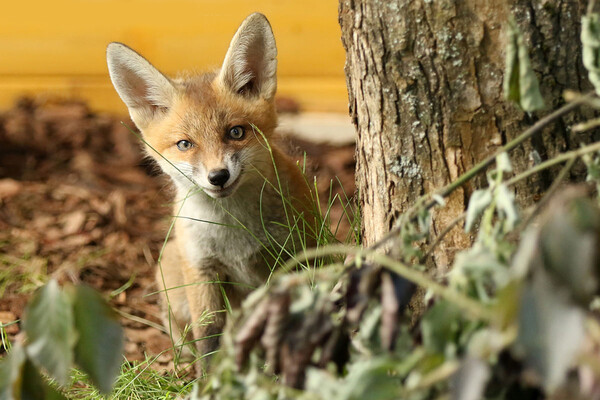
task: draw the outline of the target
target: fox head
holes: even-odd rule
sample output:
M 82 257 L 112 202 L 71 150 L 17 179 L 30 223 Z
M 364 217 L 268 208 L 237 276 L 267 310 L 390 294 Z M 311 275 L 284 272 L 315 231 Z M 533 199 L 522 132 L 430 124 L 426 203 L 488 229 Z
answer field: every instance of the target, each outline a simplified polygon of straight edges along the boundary
M 245 19 L 232 39 L 221 69 L 215 72 L 175 79 L 168 78 L 136 52 L 121 43 L 110 43 L 107 49 L 107 62 L 111 80 L 117 92 L 128 108 L 132 119 L 141 132 L 146 143 L 153 148 L 149 152 L 166 173 L 170 175 L 178 187 L 187 188 L 198 185 L 211 197 L 220 198 L 232 195 L 240 185 L 263 176 L 270 161 L 268 150 L 264 143 L 263 136 L 269 138 L 276 126 L 276 114 L 274 100 L 276 89 L 277 52 L 274 37 L 269 23 L 264 15 L 255 13 Z

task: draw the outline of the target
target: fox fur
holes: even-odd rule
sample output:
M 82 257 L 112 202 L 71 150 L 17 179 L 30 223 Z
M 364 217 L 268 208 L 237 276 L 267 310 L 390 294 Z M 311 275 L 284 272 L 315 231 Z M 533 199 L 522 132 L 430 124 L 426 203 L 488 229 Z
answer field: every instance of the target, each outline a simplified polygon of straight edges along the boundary
M 296 163 L 271 141 L 277 122 L 274 98 L 276 91 L 277 50 L 271 27 L 264 15 L 255 13 L 245 19 L 232 40 L 221 68 L 217 71 L 174 79 L 167 77 L 136 52 L 121 43 L 110 43 L 107 49 L 107 60 L 111 80 L 147 144 L 147 151 L 171 178 L 177 191 L 174 204 L 175 226 L 174 240 L 168 241 L 157 269 L 156 280 L 161 291 L 165 326 L 170 327 L 175 341 L 195 341 L 195 347 L 201 355 L 213 352 L 218 347 L 218 338 L 225 324 L 225 297 L 233 308 L 238 307 L 251 290 L 263 284 L 272 272 L 275 257 L 282 252 L 284 244 L 288 255 L 301 249 L 297 238 L 290 238 L 290 229 L 284 226 L 296 223 L 310 225 L 313 221 L 309 188 Z M 285 209 L 286 205 L 302 218 L 291 218 Z M 192 335 L 183 336 L 185 326 L 192 326 Z M 282 201 L 281 191 L 290 201 Z

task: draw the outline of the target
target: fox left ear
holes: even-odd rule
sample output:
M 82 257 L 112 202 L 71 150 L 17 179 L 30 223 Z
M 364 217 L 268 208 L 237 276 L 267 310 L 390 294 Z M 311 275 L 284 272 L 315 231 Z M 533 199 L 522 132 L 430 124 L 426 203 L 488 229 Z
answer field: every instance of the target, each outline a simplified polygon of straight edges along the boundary
M 274 97 L 276 90 L 277 51 L 274 36 L 270 25 L 266 17 L 258 12 L 247 17 L 241 25 L 232 40 L 219 75 L 220 82 L 232 92 L 247 96 L 259 96 L 269 100 Z

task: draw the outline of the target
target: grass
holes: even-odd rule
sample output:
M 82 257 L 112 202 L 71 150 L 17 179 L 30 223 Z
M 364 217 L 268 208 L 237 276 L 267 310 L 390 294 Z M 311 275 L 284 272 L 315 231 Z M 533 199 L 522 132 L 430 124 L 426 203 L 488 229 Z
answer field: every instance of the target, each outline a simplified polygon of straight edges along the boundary
M 108 398 L 113 399 L 127 399 L 131 400 L 154 399 L 172 399 L 181 398 L 189 393 L 192 387 L 192 382 L 184 376 L 179 376 L 173 371 L 157 371 L 150 366 L 157 360 L 158 356 L 148 357 L 142 362 L 124 362 L 112 393 Z M 103 400 L 107 398 L 96 390 L 86 375 L 77 369 L 73 369 L 69 388 L 62 391 L 69 399 Z
M 352 202 L 344 191 L 343 195 L 333 194 L 333 181 L 332 180 L 325 208 L 320 206 L 322 202 L 317 190 L 316 181 L 310 182 L 305 178 L 306 185 L 312 189 L 311 194 L 312 210 L 305 213 L 296 209 L 287 192 L 282 177 L 276 167 L 272 149 L 263 134 L 257 128 L 254 134 L 262 136 L 262 143 L 269 152 L 275 171 L 274 181 L 264 180 L 260 200 L 261 220 L 264 231 L 263 241 L 229 212 L 236 225 L 230 227 L 245 230 L 254 237 L 274 262 L 271 268 L 272 274 L 290 258 L 295 258 L 296 253 L 306 252 L 313 243 L 320 247 L 340 242 L 336 239 L 341 220 L 332 223 L 331 210 L 335 203 L 342 206 L 342 218 L 348 218 L 350 225 L 349 240 L 356 240 L 359 231 L 358 221 L 352 209 Z M 113 399 L 167 399 L 180 398 L 189 393 L 194 383 L 192 367 L 179 359 L 181 347 L 186 344 L 172 342 L 172 348 L 165 349 L 159 356 L 147 356 L 142 362 L 123 362 L 114 389 L 109 397 Z M 8 288 L 17 285 L 24 291 L 32 291 L 48 280 L 46 265 L 26 255 L 21 258 L 0 254 L 0 296 Z M 98 392 L 87 376 L 77 369 L 73 369 L 69 387 L 59 389 L 66 397 L 74 399 L 102 399 L 107 398 Z M 262 215 L 263 207 L 262 194 L 267 190 L 274 191 L 281 201 L 282 213 L 285 217 L 278 222 L 277 228 L 284 228 L 287 234 L 274 236 L 267 228 L 274 223 Z M 321 266 L 343 259 L 338 254 L 318 258 L 298 260 L 298 269 L 310 273 L 318 271 Z M 161 355 L 169 351 L 174 351 L 174 370 L 156 370 L 157 361 Z M 223 285 L 237 283 L 220 281 L 217 276 L 217 280 L 211 283 L 219 284 L 226 308 L 220 312 L 234 313 Z M 9 350 L 11 346 L 5 331 L 5 326 L 0 325 L 0 344 L 5 350 Z M 158 264 L 162 271 L 161 260 L 163 251 L 170 237 L 176 215 L 173 219 L 162 248 Z M 189 176 L 194 186 L 180 204 L 179 210 L 187 199 L 201 190 Z M 126 290 L 133 282 L 133 278 L 110 294 L 113 297 Z M 78 266 L 83 266 L 89 259 L 83 258 L 77 261 Z M 135 316 L 137 322 L 146 323 L 152 327 L 151 323 Z M 162 329 L 171 332 L 175 327 L 170 324 Z M 306 167 L 305 162 L 297 165 L 303 173 Z M 168 291 L 174 288 L 169 288 L 165 292 L 169 309 Z M 135 317 L 120 313 L 125 319 Z M 210 319 L 212 313 L 206 313 L 205 317 Z M 198 221 L 198 223 L 212 223 L 209 221 Z M 85 257 L 96 257 L 96 253 Z M 317 281 L 313 278 L 313 287 Z
M 30 293 L 42 285 L 48 280 L 47 269 L 47 262 L 43 259 L 38 257 L 32 258 L 28 254 L 18 257 L 12 255 L 0 253 L 0 298 L 2 298 L 7 290 L 11 287 L 17 287 L 19 293 Z

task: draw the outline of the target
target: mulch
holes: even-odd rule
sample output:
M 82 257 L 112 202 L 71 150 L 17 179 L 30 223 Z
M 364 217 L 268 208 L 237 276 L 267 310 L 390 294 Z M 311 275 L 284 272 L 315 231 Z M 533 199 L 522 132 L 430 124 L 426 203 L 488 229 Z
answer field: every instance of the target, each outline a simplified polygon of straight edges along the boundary
M 20 319 L 33 290 L 52 277 L 61 282 L 85 282 L 104 293 L 121 315 L 126 334 L 125 355 L 129 361 L 144 360 L 146 355 L 160 355 L 153 367 L 168 368 L 172 363 L 173 353 L 163 351 L 171 346 L 170 338 L 157 327 L 160 323 L 153 276 L 155 263 L 169 224 L 172 187 L 153 162 L 143 155 L 138 139 L 123 124 L 134 126 L 128 118 L 92 112 L 83 102 L 22 99 L 12 108 L 0 114 L 0 322 L 6 324 Z M 291 137 L 285 141 L 296 155 L 305 152 L 311 170 L 317 177 L 317 184 L 323 203 L 329 196 L 330 188 L 341 196 L 354 194 L 354 145 L 336 146 L 309 142 Z M 12 340 L 21 331 L 17 322 L 4 328 Z M 344 212 L 337 202 L 331 210 L 332 221 L 336 221 Z M 350 226 L 344 220 L 338 237 L 344 237 Z

